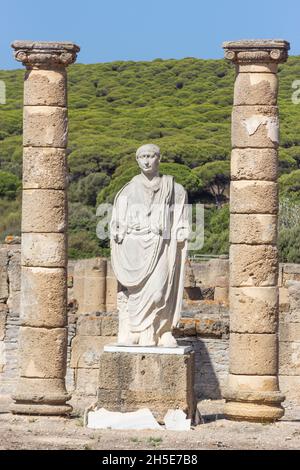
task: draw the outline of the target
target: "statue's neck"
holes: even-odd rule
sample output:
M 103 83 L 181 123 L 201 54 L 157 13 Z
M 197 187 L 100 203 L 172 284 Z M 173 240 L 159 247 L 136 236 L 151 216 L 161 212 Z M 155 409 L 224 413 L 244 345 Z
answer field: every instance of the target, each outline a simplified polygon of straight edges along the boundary
M 157 172 L 149 174 L 147 174 L 143 172 L 141 172 L 141 174 L 144 178 L 150 182 L 158 177 L 159 177 L 159 173 L 157 170 Z

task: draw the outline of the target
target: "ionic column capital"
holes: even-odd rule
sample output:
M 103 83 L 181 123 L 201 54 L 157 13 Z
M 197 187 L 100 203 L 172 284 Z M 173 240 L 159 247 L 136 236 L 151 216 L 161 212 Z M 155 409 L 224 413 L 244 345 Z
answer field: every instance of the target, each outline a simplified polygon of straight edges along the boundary
M 223 43 L 223 48 L 225 52 L 225 58 L 238 65 L 269 63 L 279 64 L 286 61 L 288 56 L 288 51 L 291 47 L 288 41 L 274 39 L 276 40 L 252 40 L 230 41 Z
M 76 61 L 77 53 L 81 50 L 76 44 L 69 42 L 43 42 L 21 41 L 16 41 L 11 45 L 15 52 L 14 53 L 15 59 L 23 63 L 28 68 L 47 68 L 66 67 Z

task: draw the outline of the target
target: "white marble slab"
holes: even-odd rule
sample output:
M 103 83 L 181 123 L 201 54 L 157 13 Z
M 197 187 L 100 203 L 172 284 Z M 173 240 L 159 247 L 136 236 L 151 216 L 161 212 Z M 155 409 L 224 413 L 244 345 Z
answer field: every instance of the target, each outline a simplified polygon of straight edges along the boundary
M 127 346 L 117 345 L 111 344 L 113 345 L 104 345 L 104 352 L 116 352 L 131 353 L 138 354 L 138 353 L 145 354 L 166 354 L 179 355 L 183 355 L 193 350 L 191 346 L 178 346 L 173 348 L 153 346 Z
M 102 408 L 97 410 L 88 412 L 88 416 L 87 427 L 94 429 L 106 429 L 137 430 L 157 429 L 161 429 L 161 427 L 157 422 L 150 410 L 146 408 L 138 410 L 134 412 L 120 413 L 122 412 L 112 412 Z

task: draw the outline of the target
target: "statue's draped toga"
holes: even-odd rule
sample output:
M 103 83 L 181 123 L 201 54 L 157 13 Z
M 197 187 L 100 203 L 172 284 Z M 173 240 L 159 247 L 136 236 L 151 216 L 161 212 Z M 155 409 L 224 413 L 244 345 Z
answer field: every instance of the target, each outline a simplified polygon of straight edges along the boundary
M 111 223 L 111 247 L 112 265 L 117 278 L 120 283 L 127 291 L 127 332 L 119 332 L 119 338 L 128 344 L 176 346 L 176 341 L 171 335 L 171 328 L 176 325 L 180 317 L 184 283 L 184 268 L 188 238 L 187 195 L 183 187 L 175 182 L 173 177 L 167 175 L 155 176 L 151 181 L 142 173 L 135 177 L 119 191 L 115 199 Z M 169 335 L 167 345 L 161 339 L 166 337 L 165 332 Z M 170 344 L 170 336 L 174 343 Z

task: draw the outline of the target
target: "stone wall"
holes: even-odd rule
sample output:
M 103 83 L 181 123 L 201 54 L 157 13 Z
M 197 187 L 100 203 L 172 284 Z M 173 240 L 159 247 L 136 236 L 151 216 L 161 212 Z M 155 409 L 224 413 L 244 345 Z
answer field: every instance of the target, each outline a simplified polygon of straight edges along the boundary
M 117 282 L 113 276 L 109 260 L 97 258 L 89 260 L 70 261 L 68 271 L 68 359 L 67 382 L 68 389 L 78 398 L 85 397 L 91 402 L 96 395 L 99 358 L 105 344 L 116 342 L 118 323 L 116 311 Z M 220 399 L 225 386 L 228 367 L 229 314 L 228 305 L 228 260 L 225 256 L 207 261 L 190 260 L 187 264 L 182 318 L 174 333 L 181 344 L 192 344 L 195 351 L 196 365 L 195 385 L 197 398 Z M 14 244 L 0 245 L 0 394 L 10 394 L 14 386 L 17 369 L 17 343 L 19 319 L 20 281 L 20 245 Z M 281 264 L 279 282 L 280 292 L 280 346 L 279 350 L 280 378 L 280 385 L 289 400 L 300 402 L 300 265 L 290 264 Z

